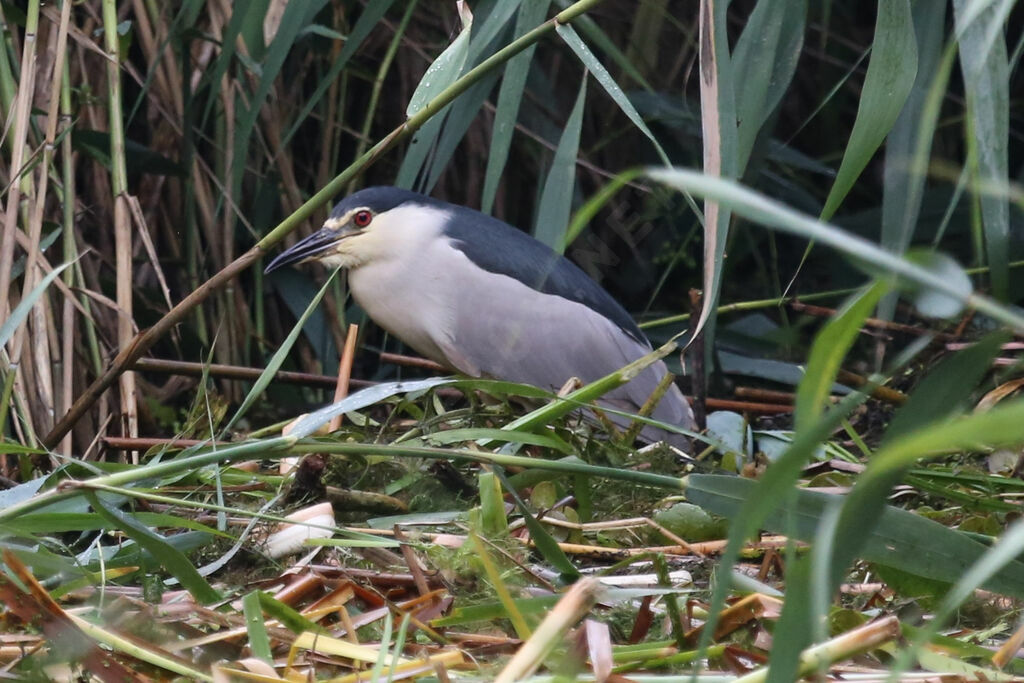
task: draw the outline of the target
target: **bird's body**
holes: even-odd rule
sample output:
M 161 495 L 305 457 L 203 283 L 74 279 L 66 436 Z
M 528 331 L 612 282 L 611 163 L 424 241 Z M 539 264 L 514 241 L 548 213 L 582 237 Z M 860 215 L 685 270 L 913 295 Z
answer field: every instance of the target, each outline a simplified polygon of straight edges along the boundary
M 573 376 L 590 383 L 649 353 L 652 348 L 630 316 L 596 283 L 571 262 L 524 233 L 485 214 L 396 188 L 380 187 L 359 191 L 338 204 L 321 230 L 277 257 L 267 270 L 289 263 L 314 258 L 329 266 L 346 266 L 352 296 L 374 321 L 426 357 L 469 376 L 501 379 L 556 390 Z M 636 413 L 668 370 L 659 360 L 628 383 L 606 394 L 602 402 L 616 409 Z M 692 412 L 678 388 L 671 385 L 651 417 L 690 430 L 693 426 Z M 683 436 L 647 426 L 640 434 L 647 441 L 665 439 L 681 447 L 688 441 Z M 612 417 L 621 424 L 629 421 Z

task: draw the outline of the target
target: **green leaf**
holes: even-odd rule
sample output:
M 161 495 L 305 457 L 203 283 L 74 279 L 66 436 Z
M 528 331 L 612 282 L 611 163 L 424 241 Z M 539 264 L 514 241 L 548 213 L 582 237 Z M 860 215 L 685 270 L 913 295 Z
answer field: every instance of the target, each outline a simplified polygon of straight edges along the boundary
M 785 94 L 794 74 L 801 53 L 807 10 L 807 0 L 760 0 L 747 19 L 732 55 L 734 83 L 742 85 L 735 89 L 737 130 L 737 165 L 740 170 L 745 168 L 759 132 Z
M 297 319 L 303 316 L 311 299 L 316 295 L 319 286 L 308 273 L 292 268 L 277 270 L 265 278 L 281 298 L 289 312 Z M 337 367 L 339 362 L 338 350 L 331 329 L 331 325 L 324 310 L 317 307 L 306 319 L 302 327 L 302 333 L 309 343 L 317 359 L 326 372 Z
M 262 610 L 270 617 L 277 620 L 286 628 L 295 633 L 302 633 L 307 631 L 322 632 L 323 630 L 320 626 L 292 608 L 276 599 L 264 591 L 256 591 Z
M 968 141 L 968 163 L 980 187 L 979 196 L 986 251 L 993 291 L 997 298 L 1006 299 L 1008 292 L 1009 228 L 1009 203 L 1001 191 L 1008 187 L 1009 97 L 1010 72 L 1002 24 L 1005 19 L 998 2 L 981 3 L 964 0 L 954 0 L 953 4 L 963 79 L 967 95 L 969 132 Z
M 45 483 L 47 479 L 46 477 L 38 477 L 4 490 L 0 491 L 0 509 L 4 509 L 10 506 L 27 500 L 34 496 Z
M 578 35 L 570 24 L 558 23 L 556 27 L 556 31 L 574 52 L 589 72 L 593 74 L 595 78 L 634 125 L 639 130 L 652 142 L 658 155 L 666 166 L 670 165 L 669 158 L 657 140 L 626 95 L 607 70 Z
M 0 347 L 5 346 L 49 285 L 73 262 L 68 262 L 54 269 L 43 278 L 32 290 L 28 295 L 24 296 L 8 317 L 0 326 Z
M 458 428 L 438 432 L 424 436 L 422 440 L 433 445 L 447 445 L 455 443 L 485 439 L 506 443 L 518 443 L 543 447 L 564 453 L 570 453 L 574 450 L 568 443 L 552 434 L 546 434 L 527 431 L 490 428 Z
M 445 171 L 450 167 L 452 158 L 459 144 L 478 115 L 499 77 L 500 72 L 494 71 L 472 86 L 451 105 L 444 119 L 443 128 L 431 152 L 429 166 L 424 179 L 418 189 L 426 193 L 431 191 Z
M 94 491 L 86 490 L 84 495 L 95 511 L 115 527 L 121 530 L 141 547 L 147 551 L 192 594 L 195 599 L 202 604 L 209 604 L 223 600 L 222 596 L 207 583 L 183 553 L 178 550 L 165 539 L 131 517 L 116 509 L 108 506 Z
M 27 446 L 13 442 L 5 440 L 0 440 L 0 454 L 17 454 L 21 455 L 36 454 L 41 454 L 46 453 L 45 449 L 38 448 Z
M 480 500 L 480 518 L 481 530 L 489 540 L 505 536 L 508 531 L 508 522 L 505 510 L 505 504 L 501 492 L 501 483 L 492 471 L 481 471 L 478 475 L 478 488 Z
M 265 621 L 263 617 L 259 591 L 251 591 L 242 600 L 243 610 L 248 636 L 248 643 L 252 656 L 269 663 L 273 662 L 273 656 Z
M 821 214 L 822 220 L 830 220 L 895 123 L 915 81 L 917 70 L 917 47 L 909 0 L 879 0 L 872 52 L 859 103 L 857 115 L 840 167 Z
M 534 237 L 560 253 L 565 242 L 565 237 L 571 211 L 576 172 L 576 165 L 586 93 L 587 73 L 584 72 L 575 103 L 566 123 L 565 128 L 556 149 L 553 161 L 545 182 L 539 204 L 534 232 Z
M 266 367 L 253 385 L 236 412 L 223 428 L 222 433 L 226 433 L 248 410 L 252 405 L 263 393 L 285 361 L 309 316 L 315 311 L 322 298 L 331 285 L 337 275 L 339 268 L 334 271 L 311 301 L 284 341 L 271 358 Z
M 928 156 L 933 140 L 942 97 L 945 93 L 952 64 L 953 50 L 948 50 L 946 59 L 941 57 L 946 15 L 945 4 L 934 6 L 919 2 L 913 5 L 913 20 L 919 57 L 919 70 L 905 105 L 886 140 L 880 244 L 893 253 L 903 253 L 911 242 L 917 224 L 924 189 Z M 892 294 L 884 298 L 879 306 L 878 317 L 891 321 L 897 298 Z
M 885 505 L 878 523 L 871 528 L 867 541 L 859 555 L 863 559 L 888 565 L 916 575 L 941 581 L 956 582 L 988 548 L 964 533 L 898 508 Z M 686 497 L 710 511 L 733 520 L 742 520 L 743 508 L 750 497 L 758 495 L 758 482 L 726 475 L 691 475 L 688 480 Z M 830 506 L 843 503 L 843 497 L 799 488 L 792 498 L 784 497 L 777 513 L 762 521 L 763 526 L 773 531 L 793 533 L 796 539 L 811 542 L 815 540 L 819 523 Z M 1014 560 L 992 575 L 982 584 L 986 589 L 1016 597 L 1024 596 L 1024 563 Z M 793 522 L 792 529 L 786 525 L 790 518 Z
M 575 581 L 580 576 L 579 572 L 541 523 L 536 519 L 518 493 L 505 476 L 501 468 L 496 467 L 492 469 L 504 488 L 510 495 L 522 515 L 532 541 L 537 550 L 549 564 L 559 571 L 563 579 L 567 582 Z
M 407 117 L 412 117 L 421 111 L 428 103 L 457 80 L 461 74 L 467 61 L 472 24 L 472 16 L 467 9 L 462 18 L 463 28 L 455 39 L 428 67 L 413 93 L 406 110 Z M 403 188 L 412 188 L 441 130 L 444 119 L 451 107 L 447 105 L 422 126 L 414 135 L 407 150 L 396 179 L 396 185 Z
M 817 623 L 811 592 L 813 560 L 808 554 L 797 557 L 790 557 L 786 565 L 786 587 L 782 612 L 773 631 L 773 645 L 767 679 L 767 683 L 788 683 L 802 678 L 798 673 L 800 654 L 814 639 L 812 629 Z
M 817 420 L 825 408 L 835 379 L 842 362 L 859 334 L 861 326 L 886 290 L 886 285 L 876 282 L 873 286 L 850 298 L 817 335 L 808 360 L 804 377 L 799 386 L 796 398 L 795 421 L 798 430 Z
M 438 628 L 456 626 L 482 621 L 491 621 L 508 618 L 509 614 L 505 606 L 499 602 L 453 608 L 447 616 L 434 619 L 430 622 L 431 626 Z M 521 614 L 525 615 L 546 613 L 557 603 L 561 596 L 557 595 L 539 597 L 515 599 L 514 603 Z
M 532 45 L 508 61 L 505 67 L 498 96 L 481 202 L 481 211 L 491 213 L 503 170 L 506 164 L 532 58 L 537 45 Z M 517 39 L 541 22 L 546 15 L 551 0 L 524 0 L 518 14 L 514 34 Z

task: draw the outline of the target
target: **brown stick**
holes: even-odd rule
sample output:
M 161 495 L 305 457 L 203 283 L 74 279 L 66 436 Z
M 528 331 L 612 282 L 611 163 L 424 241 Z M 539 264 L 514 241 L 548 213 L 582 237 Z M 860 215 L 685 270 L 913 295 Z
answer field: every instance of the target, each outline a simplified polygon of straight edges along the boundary
M 936 331 L 925 328 L 873 318 L 866 318 L 863 324 L 868 327 L 921 336 L 927 334 L 931 334 L 937 339 L 956 339 L 955 335 L 949 333 Z M 836 314 L 836 309 L 809 304 L 798 301 L 792 301 L 788 303 L 792 310 L 818 317 L 830 317 Z
M 201 363 L 150 358 L 141 358 L 135 361 L 133 368 L 138 371 L 187 376 L 202 377 L 205 369 L 207 375 L 214 378 L 254 381 L 263 373 L 263 369 L 223 364 L 213 364 L 205 365 Z M 337 377 L 310 373 L 286 371 L 278 371 L 274 376 L 275 381 L 321 388 L 335 388 L 338 382 Z M 350 385 L 361 387 L 370 386 L 375 383 L 367 380 L 349 379 Z
M 728 410 L 738 412 L 749 412 L 763 414 L 776 414 L 792 412 L 795 406 L 777 403 L 760 403 L 723 399 L 707 398 L 705 402 L 709 409 L 720 410 Z
M 428 359 L 413 356 L 384 352 L 380 352 L 379 357 L 382 362 L 391 363 L 397 365 L 409 367 L 414 367 L 442 373 L 447 373 L 451 370 L 435 362 Z
M 350 324 L 348 330 L 344 348 L 340 362 L 333 403 L 337 403 L 348 395 L 357 337 L 359 327 L 355 324 Z M 343 415 L 338 413 L 329 423 L 328 432 L 334 432 L 340 428 Z
M 137 438 L 109 436 L 102 438 L 102 442 L 108 449 L 126 451 L 144 451 L 154 447 L 183 448 L 201 445 L 228 445 L 232 442 L 173 438 L 135 437 Z
M 770 403 L 789 404 L 791 407 L 795 402 L 795 393 L 752 387 L 739 386 L 735 388 L 734 393 L 738 398 Z
M 869 394 L 872 398 L 896 405 L 902 405 L 908 398 L 906 394 L 890 387 L 876 385 L 871 388 Z M 862 388 L 866 387 L 870 384 L 867 378 L 857 374 L 844 370 L 839 370 L 836 379 L 839 383 L 858 388 Z

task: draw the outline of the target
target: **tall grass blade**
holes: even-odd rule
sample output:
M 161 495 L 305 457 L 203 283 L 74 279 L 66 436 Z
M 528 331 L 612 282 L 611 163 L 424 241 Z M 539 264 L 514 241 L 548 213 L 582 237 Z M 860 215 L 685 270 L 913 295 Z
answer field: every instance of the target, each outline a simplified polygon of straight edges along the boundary
M 817 335 L 806 365 L 804 377 L 800 383 L 796 398 L 794 422 L 798 430 L 818 420 L 828 404 L 831 391 L 842 362 L 860 333 L 861 326 L 887 289 L 885 283 L 875 283 L 869 288 L 850 298 Z
M 485 172 L 484 187 L 481 200 L 481 210 L 485 213 L 491 213 L 501 177 L 507 160 L 531 62 L 536 46 L 531 46 L 509 61 L 505 67 L 497 101 L 491 141 Z M 523 0 L 517 17 L 514 33 L 516 39 L 544 20 L 551 0 Z
M 274 660 L 260 601 L 259 591 L 251 591 L 242 600 L 243 610 L 248 636 L 248 645 L 253 656 L 270 663 Z
M 428 67 L 413 93 L 406 110 L 407 117 L 412 117 L 418 114 L 428 103 L 453 84 L 460 76 L 467 61 L 473 18 L 467 8 L 461 18 L 463 27 L 458 36 L 452 42 Z M 448 105 L 429 120 L 414 135 L 398 173 L 395 185 L 404 188 L 413 188 L 441 130 L 444 120 L 452 105 Z
M 986 255 L 995 298 L 1006 299 L 1008 292 L 1009 234 L 1009 204 L 1001 194 L 991 190 L 1006 187 L 1009 179 L 1008 155 L 1009 131 L 1009 65 L 1002 27 L 1003 17 L 996 3 L 973 3 L 966 0 L 954 0 L 953 6 L 960 53 L 961 68 L 968 100 L 968 162 L 980 188 L 979 197 Z M 968 22 L 967 13 L 987 4 L 986 8 Z
M 897 120 L 916 78 L 918 54 L 909 0 L 891 0 L 878 3 L 875 34 L 872 51 L 853 129 L 845 149 L 842 162 L 821 214 L 822 220 L 830 220 Z
M 120 530 L 146 550 L 192 594 L 194 598 L 202 604 L 208 604 L 220 601 L 223 597 L 207 583 L 183 553 L 168 543 L 165 539 L 134 519 L 107 505 L 95 492 L 86 490 L 84 494 L 92 507 L 98 514 L 105 518 L 110 525 Z
M 580 577 L 579 571 L 568 558 L 551 535 L 534 516 L 515 488 L 511 485 L 502 469 L 495 467 L 494 472 L 507 492 L 511 497 L 522 515 L 532 541 L 547 563 L 559 571 L 564 581 L 570 583 Z
M 880 449 L 884 451 L 887 445 L 912 437 L 917 432 L 930 430 L 961 412 L 967 395 L 985 376 L 1007 337 L 1005 333 L 997 332 L 942 362 L 920 383 L 907 402 L 895 415 L 887 430 Z M 899 482 L 905 472 L 905 467 L 892 467 L 875 465 L 879 457 L 877 452 L 848 495 L 841 515 L 837 532 L 845 541 L 837 546 L 832 561 L 832 586 L 837 587 L 844 573 L 866 540 L 867 530 L 874 526 L 879 517 L 893 486 Z
M 761 128 L 766 123 L 786 92 L 795 72 L 802 48 L 807 9 L 807 0 L 791 0 L 781 3 L 774 0 L 760 0 L 747 19 L 743 31 L 738 39 L 732 57 L 734 82 L 741 87 L 735 88 L 737 131 L 737 167 L 741 172 L 746 166 Z
M 235 413 L 223 428 L 222 433 L 226 433 L 249 409 L 252 405 L 263 393 L 287 358 L 306 321 L 319 304 L 324 295 L 328 291 L 338 272 L 337 268 L 331 275 L 313 298 L 284 341 L 271 358 Z
M 904 253 L 910 244 L 917 224 L 925 181 L 924 167 L 934 134 L 939 107 L 930 106 L 934 89 L 944 92 L 949 70 L 941 65 L 945 23 L 945 7 L 917 3 L 913 8 L 913 22 L 917 43 L 919 69 L 905 104 L 886 141 L 880 241 L 881 246 L 894 253 Z M 896 298 L 895 294 L 884 298 L 880 303 L 877 317 L 890 320 L 895 310 Z
M 666 166 L 670 165 L 669 158 L 656 138 L 637 111 L 635 107 L 618 84 L 600 61 L 578 35 L 571 25 L 558 23 L 555 30 L 578 57 L 588 71 L 592 73 L 597 81 L 634 125 L 641 132 L 651 141 L 659 157 Z
M 36 303 L 50 284 L 67 268 L 73 264 L 69 262 L 54 269 L 37 284 L 27 296 L 23 297 L 19 303 L 7 318 L 0 326 L 0 347 L 5 346 L 18 328 L 24 321 Z
M 539 204 L 533 236 L 556 251 L 560 251 L 564 244 L 573 200 L 576 171 L 576 163 L 579 145 L 587 87 L 588 72 L 584 72 L 574 106 L 568 118 L 561 138 L 556 149 L 550 170 L 545 181 Z

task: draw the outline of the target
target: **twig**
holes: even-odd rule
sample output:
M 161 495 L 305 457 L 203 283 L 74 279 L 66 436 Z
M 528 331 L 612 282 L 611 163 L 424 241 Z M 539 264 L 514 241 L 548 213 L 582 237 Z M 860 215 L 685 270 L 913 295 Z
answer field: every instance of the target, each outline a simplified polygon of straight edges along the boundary
M 128 451 L 144 451 L 156 447 L 178 448 L 182 449 L 195 446 L 208 445 L 231 445 L 231 442 L 223 441 L 202 440 L 177 438 L 127 437 L 107 436 L 100 439 L 106 448 L 113 450 Z
M 379 357 L 382 362 L 395 364 L 400 366 L 415 367 L 441 373 L 447 373 L 451 370 L 429 359 L 412 356 L 386 352 L 380 352 Z
M 348 395 L 357 338 L 359 329 L 357 324 L 350 324 L 348 330 L 342 357 L 340 362 L 333 403 L 338 403 Z M 329 421 L 328 432 L 337 431 L 341 425 L 343 414 L 338 414 Z
M 745 412 L 763 414 L 775 414 L 791 412 L 794 410 L 794 406 L 780 403 L 764 403 L 741 401 L 726 399 L 707 398 L 705 403 L 709 409 L 720 410 L 728 410 L 738 412 Z
M 926 328 L 873 318 L 865 318 L 863 325 L 879 329 L 915 335 L 932 335 L 937 339 L 945 340 L 958 338 L 955 335 Z M 789 302 L 789 307 L 794 311 L 818 317 L 832 317 L 837 313 L 836 309 L 809 304 L 796 300 Z
M 132 367 L 139 371 L 165 374 L 201 377 L 204 373 L 214 378 L 254 381 L 262 374 L 263 369 L 221 364 L 210 364 L 150 358 L 140 358 L 134 362 Z M 313 387 L 334 388 L 338 382 L 337 377 L 310 373 L 286 371 L 278 371 L 274 376 L 274 380 L 278 382 L 304 385 Z M 349 379 L 350 385 L 359 387 L 372 386 L 374 382 L 357 379 Z

